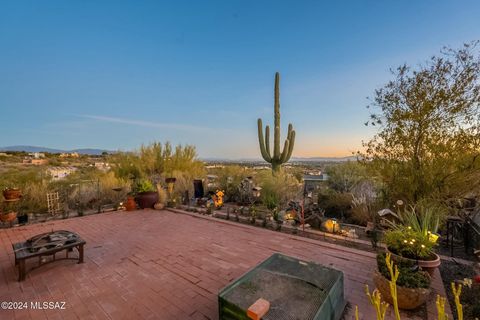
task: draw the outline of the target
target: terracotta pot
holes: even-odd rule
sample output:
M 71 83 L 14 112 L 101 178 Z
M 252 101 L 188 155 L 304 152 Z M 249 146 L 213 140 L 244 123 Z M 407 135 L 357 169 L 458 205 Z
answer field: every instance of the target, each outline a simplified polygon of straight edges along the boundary
M 12 189 L 7 189 L 3 190 L 3 195 L 6 201 L 7 200 L 16 200 L 20 198 L 21 197 L 21 193 L 20 189 L 16 188 L 10 188 Z
M 11 212 L 4 214 L 0 214 L 0 221 L 5 222 L 11 222 L 15 220 L 17 216 L 17 213 L 12 211 Z
M 436 269 L 440 266 L 441 262 L 441 260 L 439 256 L 435 253 L 433 253 L 433 254 L 435 258 L 431 260 L 420 260 L 422 259 L 417 260 L 404 257 L 396 254 L 387 248 L 387 252 L 391 253 L 392 257 L 394 257 L 398 259 L 402 259 L 411 261 L 418 265 L 418 266 L 422 268 L 422 270 L 426 271 L 430 274 L 429 275 L 433 277 L 435 269 Z
M 127 211 L 132 211 L 136 209 L 136 204 L 135 200 L 133 196 L 129 196 L 128 195 L 127 200 L 125 203 L 125 207 Z
M 431 290 L 430 288 L 410 288 L 402 287 L 397 285 L 397 299 L 398 305 L 400 309 L 410 310 L 415 309 L 424 304 L 428 298 L 430 294 Z M 377 289 L 379 290 L 383 299 L 391 305 L 393 305 L 393 301 L 390 292 L 389 282 L 380 272 L 376 271 L 373 275 L 373 280 Z
M 149 192 L 144 192 L 138 193 L 135 199 L 139 206 L 139 207 L 143 209 L 148 208 L 154 208 L 155 203 L 157 203 L 159 199 L 158 193 L 155 191 L 147 191 Z

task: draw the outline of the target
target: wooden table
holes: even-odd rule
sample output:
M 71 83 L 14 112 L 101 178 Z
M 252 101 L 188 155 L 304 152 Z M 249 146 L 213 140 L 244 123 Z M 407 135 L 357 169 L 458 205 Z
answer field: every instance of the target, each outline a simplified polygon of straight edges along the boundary
M 78 263 L 84 263 L 84 248 L 83 248 L 86 242 L 75 233 L 76 237 L 75 241 L 59 245 L 52 248 L 48 248 L 41 250 L 36 251 L 32 250 L 32 243 L 29 241 L 18 243 L 12 244 L 15 255 L 15 264 L 18 268 L 19 274 L 18 281 L 22 281 L 25 280 L 26 272 L 26 260 L 32 258 L 38 257 L 39 262 L 37 266 L 31 269 L 31 270 L 53 261 L 66 259 L 78 259 Z M 55 253 L 65 250 L 66 252 L 65 258 L 56 259 Z M 78 258 L 73 257 L 71 258 L 69 256 L 69 252 L 75 248 L 78 252 Z M 53 256 L 53 260 L 46 262 L 42 262 L 42 256 Z

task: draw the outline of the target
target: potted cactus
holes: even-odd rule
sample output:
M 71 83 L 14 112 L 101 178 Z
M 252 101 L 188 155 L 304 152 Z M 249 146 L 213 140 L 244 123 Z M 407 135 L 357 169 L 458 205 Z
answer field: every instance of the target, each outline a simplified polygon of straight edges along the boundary
M 417 308 L 425 303 L 431 291 L 430 286 L 431 278 L 427 272 L 419 270 L 413 262 L 403 259 L 394 259 L 398 270 L 396 277 L 396 283 L 397 287 L 396 292 L 396 297 L 399 309 L 405 309 L 409 310 Z M 390 258 L 386 259 L 386 253 L 377 254 L 377 262 L 378 270 L 374 272 L 373 280 L 377 288 L 386 302 L 393 304 L 393 300 L 390 287 L 391 273 L 389 269 L 389 264 Z

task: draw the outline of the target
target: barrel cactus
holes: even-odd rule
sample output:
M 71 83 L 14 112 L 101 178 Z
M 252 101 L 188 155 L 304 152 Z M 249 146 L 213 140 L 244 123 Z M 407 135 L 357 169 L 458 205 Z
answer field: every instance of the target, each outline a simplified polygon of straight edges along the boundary
M 272 167 L 272 171 L 274 174 L 279 171 L 282 164 L 288 162 L 292 154 L 294 146 L 295 134 L 292 124 L 289 124 L 287 138 L 284 143 L 283 151 L 280 150 L 280 121 L 279 84 L 280 76 L 278 72 L 275 75 L 274 100 L 274 136 L 273 157 L 270 148 L 270 127 L 267 125 L 265 129 L 265 136 L 264 138 L 262 120 L 258 118 L 258 134 L 260 149 L 262 156 L 265 161 L 270 163 Z

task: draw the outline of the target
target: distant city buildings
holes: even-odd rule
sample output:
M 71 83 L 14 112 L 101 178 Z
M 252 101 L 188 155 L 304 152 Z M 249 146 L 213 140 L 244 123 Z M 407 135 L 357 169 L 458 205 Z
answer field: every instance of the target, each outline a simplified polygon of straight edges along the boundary
M 111 168 L 110 164 L 106 162 L 96 162 L 92 165 L 99 170 L 104 171 L 109 171 Z
M 71 153 L 61 153 L 59 157 L 62 158 L 78 158 L 80 156 L 77 152 L 73 152 Z
M 65 167 L 61 166 L 63 167 L 50 167 L 46 170 L 48 175 L 49 174 L 52 178 L 54 180 L 60 180 L 66 177 L 76 171 L 77 171 L 77 168 L 73 167 Z

